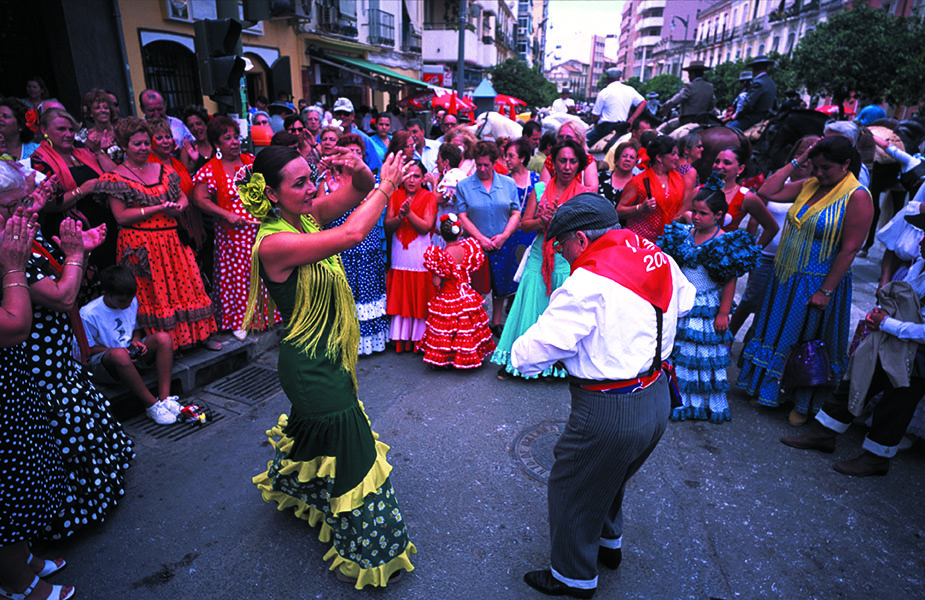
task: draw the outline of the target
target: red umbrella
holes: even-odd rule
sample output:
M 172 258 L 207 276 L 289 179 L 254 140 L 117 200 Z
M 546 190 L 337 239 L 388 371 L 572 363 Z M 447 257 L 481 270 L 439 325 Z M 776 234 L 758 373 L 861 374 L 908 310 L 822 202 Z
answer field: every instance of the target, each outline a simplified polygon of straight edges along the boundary
M 509 119 L 510 118 L 516 122 L 516 115 L 515 106 L 526 106 L 527 104 L 525 101 L 509 96 L 502 94 L 498 94 L 495 98 L 495 105 L 503 107 L 509 107 L 510 111 Z M 501 111 L 503 115 L 503 110 Z
M 435 108 L 440 107 L 445 109 L 452 114 L 456 114 L 460 109 L 467 113 L 475 109 L 475 105 L 471 98 L 457 96 L 456 91 L 450 94 L 446 94 L 434 97 L 431 101 L 431 106 Z
M 469 112 L 475 109 L 475 105 L 471 98 L 465 97 L 458 97 L 456 93 L 447 91 L 442 89 L 430 89 L 398 103 L 401 105 L 407 105 L 419 109 L 425 109 L 428 102 L 432 108 L 443 108 L 456 115 L 458 111 Z

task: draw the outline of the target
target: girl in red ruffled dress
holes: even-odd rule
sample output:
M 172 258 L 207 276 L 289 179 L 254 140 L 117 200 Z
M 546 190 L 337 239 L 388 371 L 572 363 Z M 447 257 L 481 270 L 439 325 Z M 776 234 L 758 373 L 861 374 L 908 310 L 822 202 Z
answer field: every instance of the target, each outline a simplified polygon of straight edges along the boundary
M 470 275 L 484 263 L 486 257 L 475 238 L 458 239 L 462 230 L 456 215 L 451 213 L 441 217 L 440 234 L 446 243 L 446 249 L 431 245 L 424 253 L 424 265 L 434 276 L 434 285 L 439 288 L 439 293 L 429 302 L 425 333 L 418 345 L 424 352 L 424 362 L 437 367 L 465 369 L 480 367 L 485 357 L 496 349 L 488 323 L 488 317 L 483 307 L 483 298 L 470 285 Z

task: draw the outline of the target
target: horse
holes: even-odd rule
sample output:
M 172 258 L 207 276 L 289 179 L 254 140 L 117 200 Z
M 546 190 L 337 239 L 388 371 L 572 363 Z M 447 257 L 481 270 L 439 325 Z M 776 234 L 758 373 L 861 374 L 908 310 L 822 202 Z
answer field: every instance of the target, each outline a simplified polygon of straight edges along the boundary
M 804 136 L 811 135 L 822 136 L 824 129 L 825 123 L 831 119 L 829 115 L 815 110 L 803 109 L 794 109 L 779 113 L 770 119 L 754 146 L 755 150 L 753 157 L 758 170 L 763 173 L 769 174 L 781 168 L 785 162 L 794 143 Z
M 582 132 L 587 132 L 591 126 L 576 115 L 560 112 L 555 112 L 542 117 L 541 124 L 543 133 L 550 133 L 555 134 L 562 125 L 569 122 L 580 128 Z
M 700 135 L 703 146 L 703 151 L 700 158 L 691 165 L 697 172 L 701 182 L 705 182 L 708 178 L 712 171 L 713 164 L 720 151 L 729 146 L 745 148 L 747 154 L 751 155 L 751 143 L 741 130 L 719 125 L 704 128 L 692 127 L 687 125 L 672 132 L 672 137 L 678 138 L 689 133 L 696 133 Z
M 478 138 L 493 141 L 499 138 L 517 139 L 522 136 L 523 125 L 497 112 L 489 111 L 480 114 L 472 124 L 466 126 L 469 131 Z

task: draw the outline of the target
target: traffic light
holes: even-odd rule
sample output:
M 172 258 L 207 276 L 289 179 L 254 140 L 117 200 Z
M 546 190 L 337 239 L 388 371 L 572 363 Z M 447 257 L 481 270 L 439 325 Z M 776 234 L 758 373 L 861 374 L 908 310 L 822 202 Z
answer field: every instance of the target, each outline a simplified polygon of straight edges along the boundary
M 297 15 L 293 6 L 294 1 L 300 0 L 243 0 L 243 15 L 245 20 L 251 22 L 264 21 L 276 18 L 283 18 Z
M 200 79 L 203 93 L 211 97 L 218 102 L 235 105 L 232 98 L 239 96 L 240 81 L 244 74 L 245 62 L 239 55 L 241 51 L 241 23 L 234 19 L 206 19 L 194 22 L 195 46 L 200 75 Z

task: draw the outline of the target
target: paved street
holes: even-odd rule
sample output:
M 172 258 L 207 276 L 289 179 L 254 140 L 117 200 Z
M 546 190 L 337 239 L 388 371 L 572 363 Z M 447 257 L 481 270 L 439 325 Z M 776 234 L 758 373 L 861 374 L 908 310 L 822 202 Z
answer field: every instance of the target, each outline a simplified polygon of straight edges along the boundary
M 221 419 L 182 439 L 155 438 L 138 418 L 125 425 L 137 440 L 137 458 L 127 477 L 127 494 L 105 524 L 72 540 L 37 548 L 41 553 L 66 556 L 70 566 L 49 581 L 77 585 L 77 598 L 146 600 L 203 598 L 328 599 L 368 597 L 403 599 L 542 598 L 522 582 L 523 572 L 548 564 L 548 535 L 544 473 L 559 424 L 568 417 L 567 384 L 516 381 L 498 382 L 490 365 L 474 373 L 431 372 L 416 355 L 389 352 L 359 361 L 360 392 L 375 430 L 391 448 L 392 480 L 418 553 L 413 561 L 417 569 L 386 590 L 359 592 L 336 580 L 320 561 L 325 549 L 309 526 L 263 502 L 249 479 L 264 469 L 271 452 L 264 433 L 289 406 L 280 392 L 252 405 L 202 391 L 194 397 L 215 407 Z M 617 572 L 601 572 L 597 598 L 670 599 L 868 599 L 921 598 L 925 581 L 925 524 L 920 503 L 925 494 L 925 452 L 919 447 L 897 457 L 887 478 L 850 479 L 831 470 L 832 463 L 859 454 L 863 431 L 857 426 L 840 438 L 834 456 L 783 447 L 778 438 L 794 431 L 786 422 L 787 411 L 756 411 L 737 391 L 731 395 L 733 421 L 720 426 L 700 422 L 670 423 L 664 439 L 627 490 L 623 564 Z M 870 304 L 878 267 L 873 254 L 856 267 L 855 314 L 859 317 Z M 275 352 L 260 356 L 256 364 L 275 369 Z

